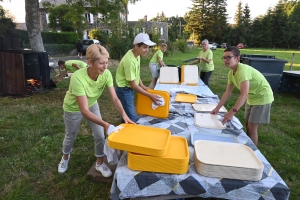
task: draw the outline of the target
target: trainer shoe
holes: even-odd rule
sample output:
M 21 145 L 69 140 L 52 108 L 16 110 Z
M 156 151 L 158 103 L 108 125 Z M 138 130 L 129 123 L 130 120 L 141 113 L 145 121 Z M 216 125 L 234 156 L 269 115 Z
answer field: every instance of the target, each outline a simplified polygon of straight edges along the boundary
M 59 164 L 58 165 L 58 173 L 65 173 L 68 168 L 68 164 L 70 157 L 70 153 L 68 159 L 69 160 L 64 160 L 62 156 L 62 158 Z
M 101 174 L 105 177 L 110 177 L 112 174 L 111 170 L 108 168 L 104 162 L 100 165 L 97 164 L 97 161 L 96 164 L 95 169 L 100 172 L 101 172 Z

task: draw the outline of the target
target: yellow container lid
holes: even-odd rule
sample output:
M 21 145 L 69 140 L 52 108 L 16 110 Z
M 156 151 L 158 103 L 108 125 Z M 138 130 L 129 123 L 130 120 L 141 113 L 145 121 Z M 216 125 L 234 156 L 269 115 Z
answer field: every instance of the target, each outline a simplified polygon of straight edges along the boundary
M 165 103 L 163 106 L 159 106 L 155 109 L 152 108 L 152 100 L 148 97 L 142 94 L 138 93 L 137 92 L 136 110 L 138 114 L 156 117 L 159 118 L 167 118 L 169 115 L 170 98 L 170 94 L 166 91 L 158 90 L 148 90 L 149 93 L 159 95 L 163 98 Z
M 197 96 L 192 94 L 180 94 L 180 93 L 176 95 L 175 100 L 177 102 L 193 103 L 195 103 L 197 100 Z
M 172 136 L 171 135 L 169 147 L 165 156 L 159 157 L 145 155 L 128 152 L 128 167 L 133 170 L 145 171 L 156 172 L 166 173 L 183 174 L 188 171 L 189 154 L 188 145 L 186 139 L 182 137 Z
M 167 152 L 170 140 L 171 134 L 170 130 L 165 129 L 146 126 L 131 124 L 120 124 L 119 126 L 125 127 L 117 132 L 112 132 L 108 137 L 108 146 L 112 148 L 127 151 L 148 155 L 157 156 L 164 156 Z

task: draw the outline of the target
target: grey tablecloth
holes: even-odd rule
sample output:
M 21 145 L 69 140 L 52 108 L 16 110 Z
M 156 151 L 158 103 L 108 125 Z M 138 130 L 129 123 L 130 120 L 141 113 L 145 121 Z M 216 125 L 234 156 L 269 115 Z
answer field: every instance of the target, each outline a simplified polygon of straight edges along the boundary
M 111 199 L 115 200 L 129 198 L 137 198 L 158 196 L 163 197 L 178 195 L 183 195 L 196 196 L 204 198 L 211 198 L 238 199 L 242 200 L 246 199 L 251 200 L 273 199 L 284 200 L 289 198 L 290 191 L 286 184 L 276 171 L 256 147 L 248 136 L 243 132 L 242 126 L 236 117 L 232 123 L 227 125 L 228 128 L 224 130 L 208 129 L 200 128 L 194 125 L 194 114 L 196 113 L 191 106 L 191 104 L 174 102 L 171 97 L 170 113 L 168 119 L 160 119 L 147 116 L 144 116 L 139 119 L 138 124 L 168 129 L 174 135 L 186 138 L 188 142 L 190 154 L 189 168 L 187 173 L 182 175 L 158 173 L 147 172 L 130 170 L 127 165 L 127 153 L 125 152 L 122 156 L 115 171 L 114 178 L 111 189 Z M 264 165 L 264 169 L 262 179 L 256 182 L 219 178 L 206 177 L 197 173 L 194 166 L 193 155 L 193 147 L 191 144 L 191 134 L 195 132 L 208 132 L 222 134 L 228 134 L 236 136 L 239 143 L 249 146 Z M 209 97 L 205 98 L 199 98 L 197 103 L 217 103 L 219 100 L 201 80 L 199 80 L 199 86 L 184 86 L 169 84 L 157 84 L 156 89 L 170 91 L 174 88 L 178 87 L 189 89 L 189 93 L 205 95 Z

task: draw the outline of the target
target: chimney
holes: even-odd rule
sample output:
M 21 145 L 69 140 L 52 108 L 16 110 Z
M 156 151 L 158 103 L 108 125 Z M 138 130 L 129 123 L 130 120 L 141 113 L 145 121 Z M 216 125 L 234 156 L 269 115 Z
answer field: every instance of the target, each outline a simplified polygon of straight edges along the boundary
M 143 21 L 146 22 L 147 20 L 147 14 L 146 16 L 145 14 L 144 19 Z

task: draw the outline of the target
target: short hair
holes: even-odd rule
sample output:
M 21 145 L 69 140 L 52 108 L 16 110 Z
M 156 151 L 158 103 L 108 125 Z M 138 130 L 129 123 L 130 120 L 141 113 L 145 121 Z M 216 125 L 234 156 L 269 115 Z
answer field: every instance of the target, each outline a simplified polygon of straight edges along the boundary
M 166 43 L 162 43 L 161 46 L 162 48 L 163 46 L 167 47 L 167 44 Z
M 93 63 L 101 57 L 104 57 L 109 58 L 109 54 L 107 50 L 102 46 L 98 44 L 92 44 L 87 48 L 86 55 L 86 59 L 88 60 L 90 59 L 92 63 Z
M 140 47 L 145 43 L 142 42 L 140 43 L 135 44 L 139 47 Z
M 204 43 L 208 44 L 210 42 L 206 39 L 205 39 L 201 42 Z
M 235 56 L 240 56 L 240 51 L 237 47 L 233 46 L 229 46 L 231 47 L 227 47 L 224 51 L 225 52 L 233 52 L 231 53 Z
M 61 60 L 58 61 L 58 66 L 66 64 L 65 63 L 65 61 Z

